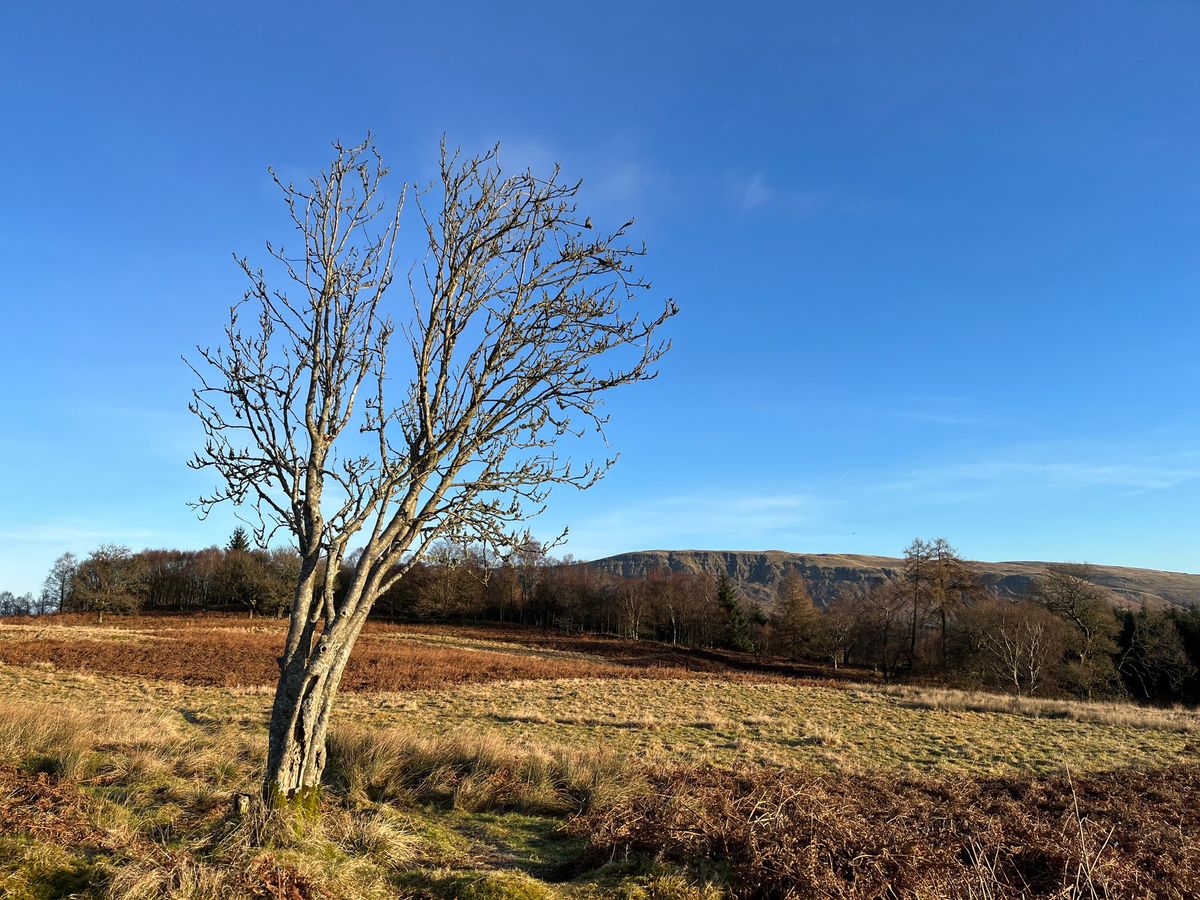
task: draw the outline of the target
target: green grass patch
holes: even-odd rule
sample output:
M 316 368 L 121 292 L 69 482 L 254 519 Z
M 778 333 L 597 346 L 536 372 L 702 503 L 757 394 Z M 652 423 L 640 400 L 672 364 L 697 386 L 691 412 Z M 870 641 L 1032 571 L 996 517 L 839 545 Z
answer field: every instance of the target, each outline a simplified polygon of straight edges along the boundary
M 0 896 L 8 900 L 59 900 L 63 898 L 88 898 L 101 896 L 100 891 L 107 879 L 107 871 L 101 866 L 64 848 L 26 837 L 0 836 Z

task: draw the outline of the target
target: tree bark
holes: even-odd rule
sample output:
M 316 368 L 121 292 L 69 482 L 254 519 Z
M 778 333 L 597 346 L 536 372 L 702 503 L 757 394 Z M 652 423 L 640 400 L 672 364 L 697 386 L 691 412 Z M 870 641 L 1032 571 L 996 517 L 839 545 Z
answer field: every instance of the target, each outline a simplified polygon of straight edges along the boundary
M 350 630 L 341 634 L 336 627 L 321 636 L 312 655 L 296 652 L 282 661 L 280 678 L 277 685 L 269 729 L 268 756 L 263 788 L 264 800 L 273 807 L 289 806 L 308 812 L 316 812 L 320 784 L 327 760 L 326 739 L 331 714 L 344 669 L 360 630 L 343 621 Z
M 325 763 L 325 724 L 319 711 L 328 707 L 332 699 L 327 673 L 301 672 L 283 674 L 277 686 L 269 732 L 268 759 L 263 789 L 265 801 L 272 807 L 294 806 L 310 811 L 315 811 L 319 786 Z

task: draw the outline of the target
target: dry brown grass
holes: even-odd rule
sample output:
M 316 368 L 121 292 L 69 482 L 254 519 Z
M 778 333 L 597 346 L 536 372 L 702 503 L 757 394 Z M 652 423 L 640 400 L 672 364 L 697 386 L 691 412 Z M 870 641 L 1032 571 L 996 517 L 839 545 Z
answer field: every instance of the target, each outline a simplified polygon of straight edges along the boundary
M 104 835 L 89 821 L 86 811 L 86 800 L 70 782 L 43 771 L 34 773 L 20 770 L 10 765 L 0 766 L 0 835 L 24 833 L 44 841 L 69 845 L 102 840 Z
M 383 730 L 352 728 L 340 728 L 330 737 L 328 777 L 355 802 L 450 802 L 456 808 L 473 812 L 513 810 L 558 815 L 584 810 L 599 802 L 611 802 L 634 783 L 628 765 L 620 757 L 599 751 L 583 751 L 551 746 L 516 746 L 495 736 L 464 732 L 424 735 L 402 729 Z
M 252 802 L 249 816 L 231 816 L 230 791 L 253 791 L 261 772 L 261 746 L 251 750 L 226 731 L 199 728 L 179 718 L 64 707 L 49 704 L 0 702 L 0 785 L 0 897 L 25 900 L 63 896 L 116 900 L 224 900 L 247 897 L 317 900 L 321 898 L 389 898 L 397 895 L 388 877 L 413 862 L 418 842 L 403 819 L 385 809 L 328 803 L 320 821 L 302 821 L 291 813 L 263 809 L 262 803 Z
M 765 663 L 743 654 L 592 635 L 565 635 L 509 626 L 406 625 L 368 621 L 342 683 L 349 691 L 412 691 L 447 685 L 566 678 L 636 679 L 719 678 L 742 681 L 791 681 L 800 678 L 813 685 L 875 680 L 870 672 L 851 670 L 834 673 L 819 666 L 779 662 Z M 61 670 L 149 678 L 220 687 L 272 686 L 277 676 L 275 661 L 285 637 L 286 621 L 230 614 L 110 616 L 99 624 L 95 615 L 71 614 L 0 619 L 0 662 L 29 667 L 50 666 Z
M 1060 718 L 1127 728 L 1144 728 L 1188 734 L 1200 733 L 1200 712 L 1193 708 L 1179 706 L 1157 707 L 1121 701 L 1083 701 L 1025 697 L 943 688 L 906 686 L 890 686 L 877 689 L 900 700 L 901 704 L 914 708 L 933 710 L 1006 713 L 1034 718 Z
M 73 708 L 64 708 L 54 703 L 0 701 L 0 760 L 9 762 L 35 755 L 34 767 L 55 775 L 78 777 L 87 768 L 89 752 L 112 750 L 119 751 L 127 758 L 151 757 L 179 751 L 181 744 L 180 720 L 170 713 L 144 714 L 121 712 L 95 712 Z

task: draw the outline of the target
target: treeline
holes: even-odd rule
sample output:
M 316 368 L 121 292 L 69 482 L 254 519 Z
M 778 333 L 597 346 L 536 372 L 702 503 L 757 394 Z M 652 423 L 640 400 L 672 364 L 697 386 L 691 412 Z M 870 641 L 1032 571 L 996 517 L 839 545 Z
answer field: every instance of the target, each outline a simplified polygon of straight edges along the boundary
M 125 547 L 106 543 L 81 560 L 69 552 L 56 560 L 46 578 L 36 607 L 28 612 L 91 612 L 102 619 L 105 614 L 126 614 L 144 611 L 174 612 L 239 611 L 267 615 L 283 615 L 289 607 L 300 569 L 298 554 L 288 549 L 252 550 L 244 530 L 238 528 L 225 548 L 212 547 L 195 551 L 150 549 L 134 553 Z
M 905 551 L 903 571 L 895 578 L 844 585 L 824 607 L 815 603 L 803 578 L 794 571 L 782 578 L 768 610 L 744 600 L 727 577 L 659 570 L 640 578 L 622 578 L 572 560 L 551 558 L 535 540 L 504 560 L 491 559 L 479 548 L 441 543 L 376 603 L 373 615 L 399 620 L 492 621 L 571 633 L 604 633 L 702 648 L 721 648 L 767 656 L 873 669 L 886 681 L 919 679 L 1033 695 L 1071 695 L 1093 698 L 1127 695 L 1154 701 L 1200 702 L 1200 609 L 1120 609 L 1086 566 L 1054 565 L 1020 597 L 1001 597 L 986 589 L 949 542 L 915 540 Z M 106 544 L 81 561 L 67 553 L 55 563 L 38 598 L 10 598 L 0 614 L 62 610 L 103 614 L 148 611 L 237 611 L 270 616 L 287 614 L 299 569 L 298 556 L 289 550 L 254 551 L 240 528 L 223 549 L 131 551 Z
M 774 613 L 767 624 L 776 647 L 797 658 L 822 657 L 832 665 L 853 664 L 872 667 L 887 681 L 917 677 L 968 687 L 984 687 L 1019 694 L 1071 695 L 1090 698 L 1129 696 L 1155 701 L 1200 701 L 1200 609 L 1121 609 L 1087 566 L 1062 564 L 1048 567 L 1047 574 L 1034 579 L 1023 597 L 1002 597 L 985 588 L 971 568 L 944 538 L 931 541 L 916 540 L 906 549 L 902 574 L 892 579 L 843 586 L 822 612 L 817 612 L 802 580 L 792 576 L 781 583 Z
M 664 571 L 643 579 L 623 579 L 572 561 L 552 558 L 533 540 L 522 551 L 502 561 L 489 560 L 480 549 L 441 543 L 376 602 L 372 614 L 382 618 L 439 621 L 490 621 L 564 631 L 616 634 L 633 638 L 650 638 L 695 646 L 719 646 L 728 640 L 713 578 Z M 136 552 L 117 545 L 103 545 L 81 560 L 68 552 L 55 561 L 38 598 L 18 598 L 0 613 L 7 615 L 61 611 L 97 613 L 237 611 L 270 616 L 287 614 L 299 571 L 299 558 L 293 550 L 252 550 L 244 530 L 238 528 L 226 546 L 193 551 L 147 550 Z
M 501 561 L 489 560 L 479 548 L 440 543 L 375 603 L 372 614 L 380 618 L 455 622 L 488 621 L 576 633 L 603 633 L 704 647 L 720 646 L 730 642 L 713 578 L 664 571 L 639 580 L 609 575 L 569 559 L 554 559 L 532 540 L 521 552 Z M 3 612 L 8 615 L 60 611 L 97 613 L 239 611 L 268 616 L 286 615 L 299 572 L 299 557 L 292 550 L 252 550 L 243 529 L 236 530 L 225 548 L 213 547 L 198 551 L 146 550 L 137 553 L 116 545 L 103 545 L 82 560 L 69 553 L 58 558 L 46 579 L 37 605 L 28 600 Z

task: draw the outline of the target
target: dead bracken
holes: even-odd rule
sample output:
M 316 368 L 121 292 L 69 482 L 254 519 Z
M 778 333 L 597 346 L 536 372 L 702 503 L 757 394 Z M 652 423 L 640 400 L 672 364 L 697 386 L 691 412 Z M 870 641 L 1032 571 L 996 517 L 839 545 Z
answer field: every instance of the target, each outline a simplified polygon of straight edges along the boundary
M 1196 881 L 1200 752 L 1192 712 L 1107 703 L 1025 702 L 985 694 L 796 678 L 733 669 L 660 646 L 508 629 L 372 624 L 358 648 L 368 664 L 332 724 L 319 820 L 261 806 L 255 787 L 261 775 L 272 649 L 281 638 L 281 622 L 233 617 L 79 617 L 0 627 L 0 880 L 15 896 L 332 898 L 435 897 L 876 897 L 1087 898 L 1136 896 L 1188 898 Z M 189 665 L 209 667 L 202 679 L 181 677 Z

